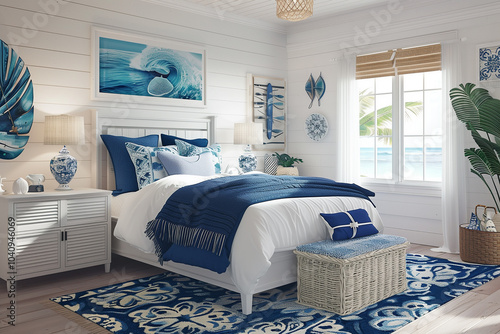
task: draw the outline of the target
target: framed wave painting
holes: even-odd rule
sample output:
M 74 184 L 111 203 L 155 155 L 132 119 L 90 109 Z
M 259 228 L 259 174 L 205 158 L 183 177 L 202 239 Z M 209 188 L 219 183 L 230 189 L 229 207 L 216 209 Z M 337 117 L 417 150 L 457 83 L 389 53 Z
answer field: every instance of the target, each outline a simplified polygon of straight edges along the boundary
M 119 102 L 131 102 L 170 105 L 192 107 L 205 107 L 205 50 L 201 47 L 176 41 L 165 40 L 158 38 L 113 31 L 101 28 L 92 27 L 92 98 L 96 100 L 103 100 Z

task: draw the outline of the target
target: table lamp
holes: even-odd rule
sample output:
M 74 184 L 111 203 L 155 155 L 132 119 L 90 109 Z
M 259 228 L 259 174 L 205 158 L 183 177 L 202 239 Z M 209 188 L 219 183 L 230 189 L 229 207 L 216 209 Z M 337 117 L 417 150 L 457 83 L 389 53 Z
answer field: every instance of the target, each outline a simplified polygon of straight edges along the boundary
M 60 115 L 45 117 L 44 139 L 44 144 L 53 145 L 64 145 L 57 156 L 51 159 L 50 164 L 50 170 L 59 185 L 55 190 L 72 190 L 69 185 L 77 170 L 77 160 L 69 154 L 66 145 L 83 145 L 85 137 L 84 128 L 84 119 L 82 116 Z
M 256 156 L 252 153 L 251 149 L 251 145 L 256 145 L 263 144 L 263 128 L 262 123 L 235 123 L 234 128 L 234 144 L 241 144 L 246 145 L 244 152 L 238 159 L 240 169 L 244 172 L 249 172 L 255 170 L 257 165 L 257 160 Z

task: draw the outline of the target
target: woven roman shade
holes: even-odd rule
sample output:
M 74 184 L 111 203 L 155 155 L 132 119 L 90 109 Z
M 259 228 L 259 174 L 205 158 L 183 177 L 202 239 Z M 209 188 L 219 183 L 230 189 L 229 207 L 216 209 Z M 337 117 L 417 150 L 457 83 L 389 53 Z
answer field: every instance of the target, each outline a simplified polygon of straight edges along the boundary
M 441 44 L 434 44 L 423 46 L 410 48 L 391 50 L 384 52 L 357 56 L 356 65 L 356 79 L 361 79 L 381 77 L 433 71 L 441 70 Z

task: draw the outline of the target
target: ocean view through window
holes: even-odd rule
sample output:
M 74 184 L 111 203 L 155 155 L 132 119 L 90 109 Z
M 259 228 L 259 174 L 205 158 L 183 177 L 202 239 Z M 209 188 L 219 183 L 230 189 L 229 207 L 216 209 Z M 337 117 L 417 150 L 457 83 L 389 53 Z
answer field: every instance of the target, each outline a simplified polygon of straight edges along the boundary
M 382 180 L 395 183 L 422 182 L 440 182 L 442 177 L 442 71 L 434 71 L 396 75 L 377 77 L 357 80 L 360 108 L 359 114 L 360 174 L 363 179 Z

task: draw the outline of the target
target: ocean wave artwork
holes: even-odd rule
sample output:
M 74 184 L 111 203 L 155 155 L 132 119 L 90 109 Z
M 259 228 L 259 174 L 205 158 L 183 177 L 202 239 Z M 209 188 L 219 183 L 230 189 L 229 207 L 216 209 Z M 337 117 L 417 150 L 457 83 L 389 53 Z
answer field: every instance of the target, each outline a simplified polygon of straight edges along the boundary
M 33 86 L 30 73 L 24 62 L 12 48 L 0 39 L 0 159 L 14 159 L 22 153 L 30 136 L 22 136 L 30 132 L 32 126 L 34 110 L 33 103 Z
M 199 101 L 203 101 L 203 53 L 191 52 L 160 47 L 109 38 L 100 37 L 99 42 L 99 93 L 119 94 Z

